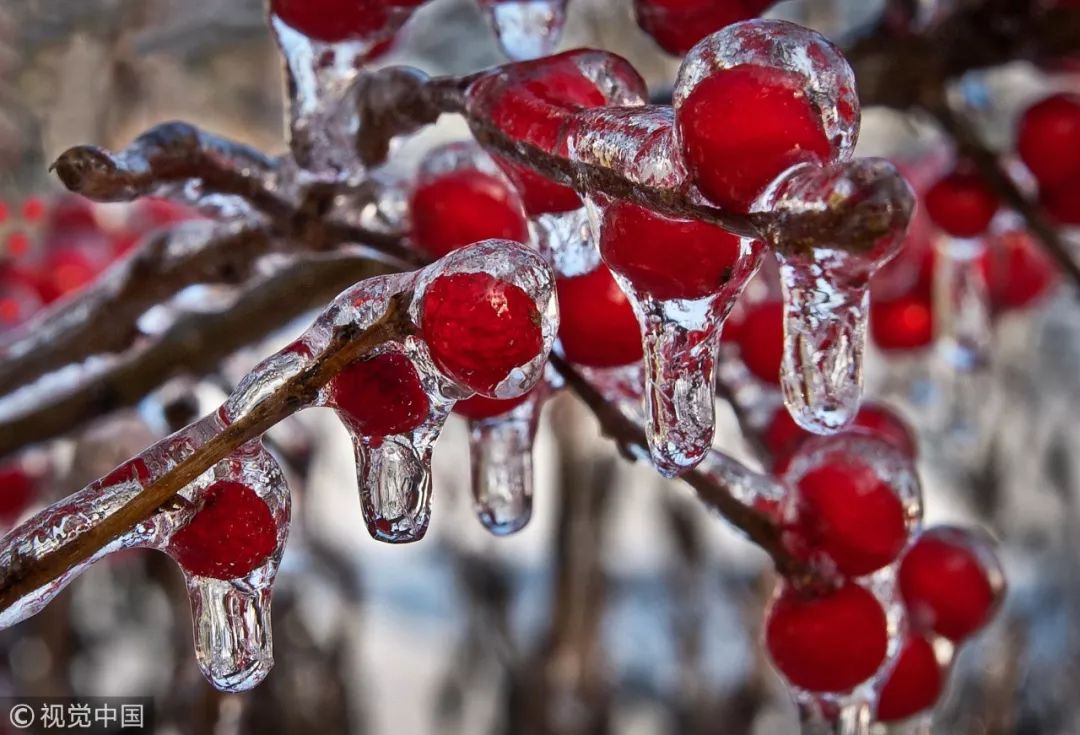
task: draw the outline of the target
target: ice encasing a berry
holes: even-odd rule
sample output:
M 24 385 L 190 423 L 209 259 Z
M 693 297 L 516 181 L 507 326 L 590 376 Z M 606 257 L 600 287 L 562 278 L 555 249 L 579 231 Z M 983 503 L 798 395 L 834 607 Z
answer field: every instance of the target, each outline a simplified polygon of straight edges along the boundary
M 567 0 L 477 0 L 486 14 L 502 49 L 507 56 L 515 60 L 529 60 L 549 55 L 558 43 L 566 20 Z

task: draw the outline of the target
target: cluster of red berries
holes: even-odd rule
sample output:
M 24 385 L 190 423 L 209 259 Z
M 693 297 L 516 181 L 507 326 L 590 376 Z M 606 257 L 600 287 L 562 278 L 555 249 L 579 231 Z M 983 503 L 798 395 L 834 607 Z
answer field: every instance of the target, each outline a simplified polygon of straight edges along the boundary
M 908 541 L 917 511 L 904 496 L 903 482 L 878 471 L 869 450 L 833 451 L 794 481 L 792 501 L 783 516 L 784 542 L 791 553 L 804 560 L 819 574 L 813 584 L 783 582 L 767 614 L 764 639 L 772 660 L 783 675 L 798 689 L 813 694 L 843 694 L 871 683 L 878 697 L 877 719 L 884 722 L 900 721 L 934 706 L 945 686 L 949 647 L 935 645 L 938 639 L 955 645 L 968 638 L 990 620 L 1003 592 L 1003 575 L 987 541 L 962 529 L 933 528 Z M 897 631 L 891 627 L 886 604 L 878 597 L 890 584 L 871 581 L 870 575 L 895 571 L 895 587 L 905 613 Z M 901 635 L 898 654 L 889 658 L 890 636 Z
M 193 217 L 191 212 L 164 200 L 146 199 L 123 209 L 114 208 L 104 214 L 81 197 L 61 197 L 54 200 L 32 197 L 27 199 L 17 208 L 9 208 L 0 201 L 0 240 L 4 244 L 0 259 L 0 331 L 13 327 L 30 317 L 39 309 L 89 284 L 109 265 L 127 252 L 148 232 Z
M 634 0 L 634 12 L 639 26 L 647 33 L 666 51 L 677 56 L 682 56 L 705 37 L 733 23 L 758 16 L 772 5 L 775 0 Z

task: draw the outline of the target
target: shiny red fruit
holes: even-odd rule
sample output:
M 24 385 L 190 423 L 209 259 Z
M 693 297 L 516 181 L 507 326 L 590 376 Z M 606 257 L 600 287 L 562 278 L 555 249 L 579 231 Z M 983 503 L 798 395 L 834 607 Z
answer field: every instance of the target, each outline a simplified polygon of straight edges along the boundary
M 388 22 L 387 13 L 382 0 L 271 0 L 271 12 L 295 30 L 315 40 L 330 43 L 367 38 L 381 31 Z
M 1074 178 L 1080 177 L 1080 95 L 1063 93 L 1053 95 L 1029 107 L 1020 119 L 1017 136 L 1017 150 L 1023 162 L 1043 187 L 1054 187 Z
M 978 174 L 964 171 L 954 171 L 940 180 L 926 192 L 924 200 L 928 216 L 941 230 L 955 237 L 974 237 L 985 233 L 1000 204 L 998 197 Z
M 1020 309 L 1030 306 L 1049 293 L 1060 280 L 1057 264 L 1029 234 L 1022 230 L 1013 230 L 995 237 L 989 244 L 985 261 L 987 282 L 994 307 L 999 310 Z
M 837 458 L 804 474 L 797 483 L 797 518 L 785 535 L 792 548 L 813 553 L 821 552 L 832 560 L 840 573 L 846 576 L 862 576 L 887 566 L 899 556 L 908 538 L 905 508 L 894 488 L 882 480 L 872 468 L 855 457 Z
M 986 566 L 984 558 L 996 566 L 991 549 L 980 549 L 982 542 L 960 529 L 939 529 L 924 532 L 905 555 L 898 571 L 898 586 L 913 625 L 919 630 L 933 631 L 957 643 L 970 636 L 989 621 L 1000 595 L 998 572 Z
M 777 669 L 795 686 L 814 692 L 846 692 L 873 676 L 885 659 L 888 641 L 887 621 L 884 611 L 875 597 L 865 589 L 852 582 L 845 582 L 840 588 L 821 594 L 814 595 L 800 592 L 787 586 L 770 607 L 765 624 L 765 645 Z
M 414 189 L 410 203 L 412 239 L 418 247 L 434 257 L 440 257 L 458 248 L 491 238 L 506 239 L 526 243 L 529 238 L 528 227 L 520 200 L 507 183 L 495 176 L 471 168 L 451 172 L 431 179 Z
M 896 663 L 879 694 L 877 709 L 877 720 L 887 723 L 901 721 L 933 707 L 941 695 L 945 682 L 945 674 L 936 657 L 932 644 L 922 636 L 911 636 L 905 640 Z
M 600 249 L 607 265 L 630 280 L 636 288 L 658 299 L 697 299 L 718 293 L 730 280 L 741 253 L 741 238 L 716 226 L 694 221 L 670 219 L 628 202 L 615 202 L 606 209 L 601 229 Z
M 744 314 L 738 334 L 741 358 L 749 371 L 760 380 L 770 384 L 778 385 L 783 353 L 783 304 L 778 301 L 765 301 L 749 305 Z
M 413 363 L 406 355 L 396 352 L 388 352 L 353 363 L 336 376 L 331 383 L 331 398 L 334 406 L 346 416 L 349 424 L 364 437 L 381 437 L 409 432 L 423 423 L 429 412 L 430 404 Z
M 421 329 L 436 365 L 451 378 L 476 392 L 490 396 L 513 369 L 527 364 L 539 355 L 543 347 L 541 317 L 532 298 L 519 287 L 484 273 L 458 273 L 437 278 L 427 288 L 423 298 Z
M 676 111 L 676 124 L 686 163 L 692 179 L 705 196 L 720 207 L 739 212 L 747 212 L 754 201 L 780 174 L 797 163 L 808 161 L 823 163 L 830 159 L 833 149 L 823 128 L 821 113 L 806 95 L 807 80 L 797 73 L 764 66 L 746 64 L 716 71 L 700 82 Z
M 880 349 L 887 351 L 908 351 L 922 349 L 932 344 L 934 337 L 934 320 L 930 295 L 920 289 L 910 294 L 891 301 L 871 303 L 870 332 L 874 344 Z
M 595 83 L 585 76 L 575 61 L 575 52 L 568 52 L 519 66 L 522 76 L 497 98 L 490 112 L 491 122 L 514 139 L 532 144 L 550 153 L 566 154 L 566 147 L 562 135 L 569 114 L 582 109 L 600 107 L 606 104 L 605 96 Z M 517 187 L 529 215 L 570 211 L 581 207 L 581 199 L 572 188 L 554 182 L 526 168 L 502 159 L 496 159 Z
M 574 363 L 591 367 L 612 367 L 626 365 L 641 360 L 643 353 L 641 331 L 631 304 L 606 266 L 601 265 L 590 273 L 575 277 L 558 279 L 556 283 L 560 315 L 559 336 L 566 358 Z
M 19 517 L 33 499 L 36 493 L 37 483 L 27 472 L 17 465 L 9 464 L 0 467 L 0 524 L 9 525 Z
M 261 565 L 277 546 L 277 527 L 267 504 L 250 488 L 240 483 L 226 480 L 211 485 L 203 494 L 202 506 L 191 522 L 173 535 L 169 547 L 170 553 L 185 570 L 192 575 L 221 579 L 232 579 L 244 576 Z
M 1054 187 L 1045 189 L 1040 192 L 1040 199 L 1048 214 L 1059 224 L 1070 226 L 1080 226 L 1080 173 L 1076 177 Z
M 520 396 L 509 399 L 493 399 L 478 395 L 465 400 L 458 401 L 455 405 L 453 412 L 468 419 L 478 421 L 502 415 L 514 409 L 528 399 L 530 393 L 526 393 Z
M 774 0 L 635 0 L 634 7 L 638 25 L 666 51 L 681 57 L 705 37 L 733 23 L 755 17 L 771 5 Z

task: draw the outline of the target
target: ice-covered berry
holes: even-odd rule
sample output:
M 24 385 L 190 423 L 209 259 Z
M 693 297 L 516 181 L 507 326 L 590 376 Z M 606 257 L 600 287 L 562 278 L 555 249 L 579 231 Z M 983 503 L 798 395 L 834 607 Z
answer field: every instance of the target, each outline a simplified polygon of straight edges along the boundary
M 430 402 L 412 362 L 406 355 L 398 352 L 387 352 L 352 363 L 334 378 L 330 387 L 332 403 L 355 430 L 365 437 L 382 437 L 409 432 L 423 423 L 430 411 Z

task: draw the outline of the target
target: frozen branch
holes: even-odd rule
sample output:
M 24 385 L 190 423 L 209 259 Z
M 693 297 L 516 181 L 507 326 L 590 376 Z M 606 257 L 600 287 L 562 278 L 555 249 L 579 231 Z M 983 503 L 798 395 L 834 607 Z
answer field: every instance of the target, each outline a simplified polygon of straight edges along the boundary
M 115 410 L 135 405 L 171 377 L 182 374 L 201 376 L 216 369 L 220 361 L 237 350 L 273 332 L 311 309 L 322 307 L 341 290 L 363 279 L 386 273 L 393 269 L 367 258 L 338 256 L 331 258 L 302 261 L 264 281 L 257 281 L 228 309 L 221 313 L 193 314 L 181 319 L 161 336 L 123 356 L 100 373 L 75 386 L 71 392 L 55 395 L 50 393 L 23 412 L 0 421 L 0 457 L 23 447 L 61 436 Z

